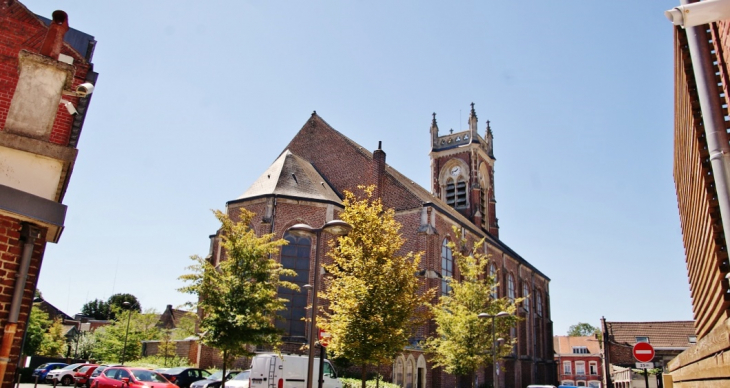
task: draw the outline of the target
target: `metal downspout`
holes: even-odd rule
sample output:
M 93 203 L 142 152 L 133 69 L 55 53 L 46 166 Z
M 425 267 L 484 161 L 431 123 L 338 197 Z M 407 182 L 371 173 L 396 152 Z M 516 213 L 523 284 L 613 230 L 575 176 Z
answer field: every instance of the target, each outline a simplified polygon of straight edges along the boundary
M 726 250 L 730 245 L 730 197 L 729 193 L 730 173 L 728 166 L 730 166 L 730 147 L 728 140 L 726 125 L 724 118 L 725 114 L 722 110 L 722 103 L 720 99 L 720 92 L 715 76 L 707 32 L 707 25 L 703 25 L 686 29 L 687 40 L 695 78 L 711 164 L 725 239 Z M 686 5 L 695 1 L 681 0 L 681 4 Z
M 10 353 L 17 329 L 19 316 L 22 303 L 22 299 L 25 288 L 31 260 L 36 239 L 40 237 L 40 231 L 36 226 L 23 222 L 21 228 L 21 239 L 24 243 L 19 270 L 16 275 L 16 280 L 7 323 L 5 324 L 2 341 L 0 347 L 0 378 L 4 379 L 7 366 L 10 360 Z

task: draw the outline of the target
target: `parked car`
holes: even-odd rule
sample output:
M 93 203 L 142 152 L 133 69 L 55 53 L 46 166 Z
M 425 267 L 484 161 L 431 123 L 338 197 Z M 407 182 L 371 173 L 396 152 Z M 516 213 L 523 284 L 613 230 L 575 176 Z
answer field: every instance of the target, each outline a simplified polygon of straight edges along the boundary
M 51 382 L 51 383 L 56 380 L 65 386 L 71 385 L 74 381 L 74 374 L 80 369 L 85 366 L 92 365 L 96 364 L 76 363 L 78 364 L 72 364 L 62 368 L 53 370 L 49 372 L 46 377 L 46 381 Z
M 170 383 L 164 376 L 152 370 L 141 368 L 132 368 L 116 366 L 106 368 L 100 375 L 95 378 L 94 383 L 95 387 L 102 388 L 177 388 L 174 384 Z
M 122 366 L 120 365 L 112 365 L 102 364 L 97 367 L 91 374 L 88 381 L 87 386 L 91 388 L 95 386 L 94 384 L 94 380 L 107 368 L 114 366 Z
M 191 383 L 208 378 L 211 374 L 211 373 L 203 369 L 183 367 L 179 367 L 175 368 L 171 368 L 161 374 L 174 384 L 181 388 L 190 388 Z
M 250 370 L 245 370 L 234 377 L 234 378 L 225 382 L 225 388 L 249 388 L 249 384 Z
M 100 365 L 88 365 L 79 369 L 74 375 L 74 381 L 75 379 L 74 386 L 84 386 L 90 388 L 89 381 L 90 376 L 93 372 Z
M 222 378 L 222 371 L 218 371 L 204 379 L 193 382 L 190 386 L 190 388 L 218 388 L 221 386 Z M 226 381 L 229 381 L 242 372 L 239 370 L 233 370 L 226 373 Z
M 53 370 L 57 369 L 62 368 L 69 364 L 63 363 L 46 363 L 39 366 L 33 371 L 32 375 L 34 382 L 37 375 L 37 377 L 39 382 L 44 382 L 48 373 Z

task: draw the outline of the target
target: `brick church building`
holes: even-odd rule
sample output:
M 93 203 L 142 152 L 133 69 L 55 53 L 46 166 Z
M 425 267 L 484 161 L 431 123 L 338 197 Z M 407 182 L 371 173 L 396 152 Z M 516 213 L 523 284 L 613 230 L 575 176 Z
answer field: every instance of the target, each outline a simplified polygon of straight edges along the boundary
M 317 227 L 337 217 L 343 207 L 341 199 L 345 190 L 357 192 L 357 185 L 376 185 L 376 193 L 386 206 L 394 209 L 405 241 L 403 251 L 423 251 L 422 269 L 458 279 L 459 273 L 446 243 L 459 237 L 453 235 L 452 227 L 456 226 L 470 241 L 486 238 L 485 248 L 492 259 L 488 271 L 497 274 L 499 281 L 498 297 L 529 297 L 518 310 L 522 320 L 512 332 L 517 339 L 515 353 L 501 361 L 499 373 L 500 387 L 522 387 L 531 383 L 556 381 L 553 357 L 553 337 L 550 313 L 549 278 L 500 240 L 495 198 L 493 136 L 488 122 L 483 136 L 477 132 L 477 117 L 472 103 L 468 130 L 440 135 L 435 114 L 430 127 L 431 191 L 421 187 L 386 163 L 386 154 L 381 147 L 371 152 L 337 131 L 314 112 L 280 155 L 243 195 L 227 203 L 227 213 L 234 217 L 242 206 L 257 214 L 252 226 L 258 234 L 273 233 L 290 241 L 282 250 L 280 259 L 285 266 L 296 270 L 298 285 L 311 284 L 314 272 L 314 249 L 311 239 L 291 235 L 287 231 L 293 224 L 304 223 Z M 432 323 L 420 333 L 384 373 L 387 380 L 407 387 L 455 387 L 457 378 L 434 368 L 417 343 L 435 329 Z M 284 331 L 285 351 L 298 352 L 309 334 L 303 320 L 308 300 L 306 289 L 282 295 L 291 301 L 280 326 Z M 216 262 L 222 259 L 216 236 L 212 236 L 210 260 Z M 423 279 L 424 287 L 445 289 L 446 283 L 438 278 Z M 492 382 L 492 368 L 479 370 L 479 382 Z M 320 247 L 327 250 L 327 242 L 322 240 Z

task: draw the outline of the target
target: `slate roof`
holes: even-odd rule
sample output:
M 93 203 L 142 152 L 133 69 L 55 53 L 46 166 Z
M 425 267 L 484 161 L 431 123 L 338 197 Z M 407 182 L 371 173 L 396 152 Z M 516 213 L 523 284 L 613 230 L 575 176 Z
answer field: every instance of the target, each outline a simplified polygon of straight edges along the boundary
M 656 348 L 686 348 L 690 346 L 689 337 L 695 335 L 694 321 L 671 321 L 649 322 L 606 322 L 606 323 L 609 340 L 616 343 L 628 344 L 633 346 L 636 342 L 636 337 L 649 337 L 649 343 Z
M 573 347 L 586 347 L 591 354 L 596 354 L 600 353 L 600 345 L 598 340 L 593 336 L 553 336 L 554 352 L 557 354 L 564 355 L 573 354 Z M 575 355 L 581 355 L 580 353 Z
M 342 203 L 340 198 L 316 169 L 306 160 L 293 154 L 287 148 L 277 159 L 236 201 L 264 196 L 273 194 L 277 195 L 331 202 L 338 204 Z

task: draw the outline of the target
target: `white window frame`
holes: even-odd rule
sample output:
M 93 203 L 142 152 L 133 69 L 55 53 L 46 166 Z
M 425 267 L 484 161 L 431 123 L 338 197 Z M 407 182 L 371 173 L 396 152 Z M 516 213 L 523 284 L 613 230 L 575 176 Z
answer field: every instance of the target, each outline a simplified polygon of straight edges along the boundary
M 508 299 L 513 303 L 514 303 L 515 297 L 515 284 L 514 277 L 512 273 L 508 273 Z
M 575 374 L 581 376 L 586 376 L 585 361 L 576 361 L 575 364 Z
M 442 242 L 441 259 L 441 273 L 443 277 L 442 281 L 441 290 L 442 294 L 447 294 L 450 292 L 451 288 L 446 278 L 449 277 L 453 277 L 454 269 L 454 263 L 453 254 L 452 250 L 448 246 L 449 241 L 446 237 Z M 449 268 L 444 266 L 444 263 L 452 265 L 450 271 Z
M 563 361 L 563 374 L 568 375 L 572 375 L 572 368 L 571 361 Z

